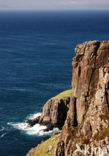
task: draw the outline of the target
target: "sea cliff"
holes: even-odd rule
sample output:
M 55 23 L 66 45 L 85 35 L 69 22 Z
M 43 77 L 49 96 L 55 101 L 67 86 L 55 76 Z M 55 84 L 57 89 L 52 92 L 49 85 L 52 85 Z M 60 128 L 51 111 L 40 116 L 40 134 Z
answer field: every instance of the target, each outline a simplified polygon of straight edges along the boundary
M 53 128 L 57 128 L 61 129 L 63 126 L 67 116 L 67 113 L 69 109 L 70 100 L 72 92 L 72 90 L 67 90 L 63 92 L 54 97 L 53 97 L 46 102 L 43 108 L 43 110 L 41 116 L 36 117 L 35 119 L 29 120 L 27 122 L 29 125 L 31 127 L 38 123 L 38 124 L 43 125 L 47 127 L 45 130 L 46 131 L 52 130 Z
M 62 123 L 60 127 L 62 128 L 61 132 L 53 136 L 55 144 L 51 144 L 51 141 L 46 142 L 31 150 L 26 156 L 47 156 L 51 155 L 56 156 L 71 156 L 86 155 L 90 155 L 99 156 L 100 154 L 104 154 L 104 148 L 105 150 L 105 154 L 108 155 L 109 149 L 109 110 L 109 41 L 91 41 L 78 45 L 75 49 L 76 55 L 73 59 L 72 65 L 73 65 L 72 89 L 71 96 L 69 102 L 64 102 L 65 107 L 62 105 L 60 105 L 60 111 L 62 106 L 62 111 L 67 110 Z M 47 114 L 47 118 L 44 112 L 46 112 L 44 107 L 42 118 L 41 122 L 46 120 L 59 127 L 60 121 L 58 124 L 58 119 L 62 122 L 63 116 L 61 119 L 54 115 L 52 117 L 51 112 L 54 112 L 56 113 L 58 109 L 54 111 L 56 107 L 54 107 L 52 102 L 50 102 L 50 108 L 52 107 Z M 40 147 L 42 148 L 46 146 L 45 155 L 41 153 Z M 94 150 L 92 152 L 92 146 Z M 50 153 L 52 150 L 52 154 Z M 96 152 L 95 150 L 96 147 Z

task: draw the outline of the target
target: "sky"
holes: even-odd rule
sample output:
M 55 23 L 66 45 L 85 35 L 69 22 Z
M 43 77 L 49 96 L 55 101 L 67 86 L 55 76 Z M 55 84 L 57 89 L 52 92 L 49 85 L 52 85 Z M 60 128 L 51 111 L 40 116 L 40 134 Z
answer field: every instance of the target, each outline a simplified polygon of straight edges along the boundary
M 109 10 L 109 0 L 0 0 L 0 10 Z

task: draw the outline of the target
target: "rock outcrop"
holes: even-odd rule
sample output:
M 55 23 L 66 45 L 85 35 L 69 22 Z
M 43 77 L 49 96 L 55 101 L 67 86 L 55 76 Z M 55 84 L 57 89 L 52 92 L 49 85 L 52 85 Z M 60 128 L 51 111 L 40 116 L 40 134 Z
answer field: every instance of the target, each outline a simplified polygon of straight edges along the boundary
M 69 107 L 70 99 L 72 92 L 72 90 L 69 90 L 65 91 L 61 93 L 47 101 L 43 108 L 43 110 L 41 116 L 37 117 L 37 118 L 32 120 L 28 120 L 27 122 L 30 126 L 34 126 L 37 122 L 38 123 L 41 125 L 46 125 L 47 127 L 48 128 L 44 131 L 48 131 L 51 130 L 56 127 L 61 129 L 63 126 L 67 116 L 67 114 Z
M 65 150 L 64 151 L 63 156 L 71 156 L 75 155 L 82 154 L 82 152 L 78 153 L 75 153 L 76 145 L 77 144 L 81 147 L 85 144 L 86 144 L 90 147 L 92 146 L 91 145 L 100 147 L 102 141 L 102 147 L 107 145 L 105 140 L 109 140 L 109 42 L 105 42 L 93 41 L 92 42 L 88 42 L 78 45 L 75 50 L 76 51 L 76 55 L 73 59 L 73 68 L 72 89 L 72 95 L 68 113 L 62 133 L 61 139 L 59 143 L 58 144 L 63 141 L 64 146 L 61 147 Z M 62 154 L 58 152 L 56 152 L 56 156 L 61 156 Z M 62 151 L 58 145 L 56 151 Z M 93 155 L 97 155 L 97 151 L 96 153 L 93 153 Z M 91 155 L 90 153 L 89 151 L 89 155 Z M 109 143 L 109 141 L 106 142 Z
M 77 46 L 75 50 L 77 55 L 73 59 L 73 68 L 72 89 L 72 93 L 70 101 L 69 108 L 66 119 L 64 124 L 53 156 L 76 156 L 87 155 L 92 156 L 90 155 L 97 156 L 104 155 L 109 156 L 109 42 L 103 41 L 89 41 L 91 42 L 86 42 Z M 36 154 L 31 156 L 37 156 Z M 52 107 L 53 109 L 56 107 Z

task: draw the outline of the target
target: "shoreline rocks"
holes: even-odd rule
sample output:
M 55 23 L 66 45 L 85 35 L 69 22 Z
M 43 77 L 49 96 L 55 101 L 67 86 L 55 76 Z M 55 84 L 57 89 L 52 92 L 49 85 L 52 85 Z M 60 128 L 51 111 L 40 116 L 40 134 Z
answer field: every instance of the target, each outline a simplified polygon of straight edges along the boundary
M 69 107 L 70 102 L 70 98 L 72 91 L 73 90 L 68 90 L 66 91 L 65 91 L 59 94 L 55 97 L 54 97 L 47 101 L 43 108 L 43 110 L 41 116 L 40 116 L 36 118 L 31 120 L 27 120 L 26 122 L 28 123 L 30 127 L 35 126 L 33 125 L 38 124 L 43 125 L 47 127 L 48 128 L 44 130 L 47 131 L 54 129 L 52 128 L 57 128 L 62 129 L 63 126 L 67 116 L 67 114 Z

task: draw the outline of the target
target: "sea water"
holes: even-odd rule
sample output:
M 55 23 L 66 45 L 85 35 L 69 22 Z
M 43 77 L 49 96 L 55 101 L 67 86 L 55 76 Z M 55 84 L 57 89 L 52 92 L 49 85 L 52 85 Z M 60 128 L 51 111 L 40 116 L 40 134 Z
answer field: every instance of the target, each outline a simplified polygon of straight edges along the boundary
M 94 40 L 109 40 L 109 11 L 65 11 L 51 12 L 47 11 L 21 12 L 13 12 L 0 12 L 0 156 L 25 156 L 28 150 L 40 143 L 44 140 L 47 139 L 52 132 L 44 133 L 45 126 L 36 125 L 31 128 L 24 122 L 29 119 L 33 119 L 38 116 L 41 112 L 44 105 L 48 99 L 63 91 L 71 88 L 72 72 L 72 59 L 75 54 L 74 49 L 77 44 L 87 41 Z

